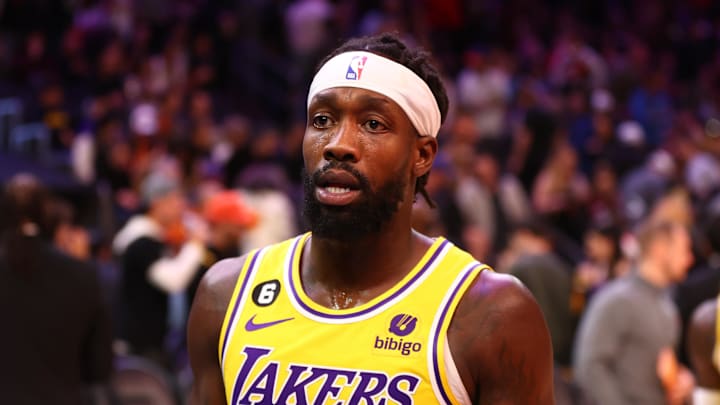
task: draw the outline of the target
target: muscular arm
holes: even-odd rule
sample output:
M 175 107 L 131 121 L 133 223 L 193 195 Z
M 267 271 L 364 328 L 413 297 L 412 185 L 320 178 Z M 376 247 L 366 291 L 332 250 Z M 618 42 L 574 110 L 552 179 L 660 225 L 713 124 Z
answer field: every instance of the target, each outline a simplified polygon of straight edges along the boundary
M 224 318 L 239 272 L 243 265 L 245 257 L 222 260 L 210 268 L 203 278 L 198 289 L 189 317 L 188 326 L 188 348 L 194 379 L 190 403 L 194 405 L 205 405 L 226 404 L 225 393 L 218 353 L 219 338 Z
M 473 404 L 534 404 L 549 405 L 554 404 L 553 391 L 553 367 L 552 350 L 548 330 L 539 308 L 530 293 L 514 277 L 483 271 L 462 299 L 454 316 L 448 332 L 449 344 L 459 372 Z
M 692 367 L 696 375 L 698 386 L 707 389 L 720 391 L 720 374 L 713 363 L 713 352 L 716 338 L 715 334 L 716 322 L 717 299 L 713 299 L 705 302 L 694 311 L 688 330 L 688 340 L 687 347 Z

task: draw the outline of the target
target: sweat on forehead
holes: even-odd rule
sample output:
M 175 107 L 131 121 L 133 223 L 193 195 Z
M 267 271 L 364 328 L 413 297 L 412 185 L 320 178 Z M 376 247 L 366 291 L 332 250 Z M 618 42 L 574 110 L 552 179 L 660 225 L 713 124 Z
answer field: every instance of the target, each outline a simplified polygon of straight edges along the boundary
M 436 137 L 441 126 L 441 114 L 434 96 L 426 82 L 408 68 L 396 62 L 373 53 L 362 51 L 353 51 L 339 54 L 327 61 L 316 74 L 310 87 L 307 102 L 308 107 L 317 93 L 327 89 L 341 87 L 354 87 L 373 91 L 388 97 L 400 106 L 407 115 L 410 121 L 421 136 L 429 136 Z

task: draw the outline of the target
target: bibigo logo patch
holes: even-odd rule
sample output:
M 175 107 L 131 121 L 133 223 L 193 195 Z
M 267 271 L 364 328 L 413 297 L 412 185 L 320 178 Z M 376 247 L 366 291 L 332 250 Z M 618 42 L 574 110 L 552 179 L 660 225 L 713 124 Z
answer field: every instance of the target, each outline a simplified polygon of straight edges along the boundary
M 373 347 L 375 351 L 384 354 L 407 356 L 420 352 L 422 348 L 422 343 L 405 339 L 409 335 L 415 330 L 418 322 L 418 318 L 409 314 L 400 313 L 391 318 L 387 331 L 390 335 L 380 336 L 375 336 Z

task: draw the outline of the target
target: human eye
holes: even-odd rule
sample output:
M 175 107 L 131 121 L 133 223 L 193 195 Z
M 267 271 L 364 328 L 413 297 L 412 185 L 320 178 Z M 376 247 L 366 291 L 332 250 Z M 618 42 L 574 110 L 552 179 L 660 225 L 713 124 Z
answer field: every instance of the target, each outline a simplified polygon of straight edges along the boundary
M 387 126 L 380 121 L 376 119 L 370 119 L 365 122 L 364 126 L 371 132 L 383 132 L 387 130 Z
M 322 114 L 317 114 L 319 115 L 314 116 L 312 120 L 312 125 L 316 128 L 320 129 L 324 129 L 328 128 L 332 125 L 332 121 L 330 117 L 326 115 Z

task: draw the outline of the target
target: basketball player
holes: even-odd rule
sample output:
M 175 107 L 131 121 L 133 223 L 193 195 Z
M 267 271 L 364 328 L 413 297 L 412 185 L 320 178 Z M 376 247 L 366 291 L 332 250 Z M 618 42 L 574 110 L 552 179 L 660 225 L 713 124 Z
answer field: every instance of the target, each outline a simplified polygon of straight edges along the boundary
M 189 321 L 189 351 L 196 380 L 191 398 L 198 404 L 553 404 L 552 352 L 547 328 L 536 302 L 521 284 L 509 276 L 496 274 L 443 238 L 432 239 L 411 229 L 411 210 L 416 192 L 428 199 L 424 186 L 438 148 L 436 136 L 447 111 L 447 98 L 438 74 L 424 52 L 408 49 L 397 37 L 386 35 L 352 40 L 338 48 L 321 65 L 309 89 L 303 152 L 306 171 L 304 211 L 313 232 L 215 265 L 202 281 Z
M 705 302 L 696 309 L 694 313 L 688 329 L 688 342 L 687 346 L 691 364 L 696 376 L 696 387 L 693 393 L 693 405 L 720 405 L 720 351 L 718 327 L 720 327 L 718 320 L 720 313 L 716 297 Z

